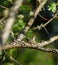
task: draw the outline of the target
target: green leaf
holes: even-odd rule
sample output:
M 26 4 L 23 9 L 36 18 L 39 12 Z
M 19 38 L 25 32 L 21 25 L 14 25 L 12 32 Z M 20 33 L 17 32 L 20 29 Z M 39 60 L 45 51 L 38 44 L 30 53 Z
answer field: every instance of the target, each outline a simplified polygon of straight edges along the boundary
M 7 64 L 7 62 L 2 65 L 15 65 L 13 64 L 8 62 Z
M 47 10 L 51 10 L 54 14 L 56 11 L 56 3 L 53 3 L 48 6 L 50 8 Z

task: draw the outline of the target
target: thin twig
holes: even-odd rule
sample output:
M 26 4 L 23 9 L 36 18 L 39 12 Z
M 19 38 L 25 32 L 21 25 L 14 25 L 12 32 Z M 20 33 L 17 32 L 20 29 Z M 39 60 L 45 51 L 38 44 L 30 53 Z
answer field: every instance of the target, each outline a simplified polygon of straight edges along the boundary
M 44 24 L 44 27 L 50 23 L 53 19 L 55 19 L 58 14 L 58 11 L 54 16 L 54 17 L 49 20 L 49 21 Z
M 46 26 L 51 22 L 53 21 L 51 20 L 53 20 L 57 17 L 58 13 L 58 11 L 49 21 L 44 24 L 42 24 L 38 26 L 33 28 L 33 30 L 37 30 L 36 29 L 40 30 Z
M 5 17 L 0 20 L 0 24 L 3 25 L 4 22 L 2 21 L 4 21 L 6 17 Z
M 40 14 L 38 14 L 43 20 L 48 21 L 50 19 L 46 18 Z
M 5 9 L 6 9 L 8 8 L 2 5 L 0 5 L 0 7 L 1 7 Z
M 23 65 L 21 64 L 10 55 L 5 51 L 4 51 L 7 56 L 11 58 L 10 59 L 16 63 L 18 64 L 16 65 Z

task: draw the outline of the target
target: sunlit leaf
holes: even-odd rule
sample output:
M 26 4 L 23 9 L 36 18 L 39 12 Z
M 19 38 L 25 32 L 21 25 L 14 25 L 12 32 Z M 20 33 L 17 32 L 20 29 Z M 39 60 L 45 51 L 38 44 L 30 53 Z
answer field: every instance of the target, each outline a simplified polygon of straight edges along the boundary
M 56 3 L 52 3 L 47 7 L 49 7 L 48 10 L 51 10 L 54 14 L 56 11 Z

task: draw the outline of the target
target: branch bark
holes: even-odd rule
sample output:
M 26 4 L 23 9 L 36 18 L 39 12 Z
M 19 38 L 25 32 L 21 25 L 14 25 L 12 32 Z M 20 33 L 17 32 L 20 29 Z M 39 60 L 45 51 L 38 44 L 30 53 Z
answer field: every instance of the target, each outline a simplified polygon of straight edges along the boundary
M 48 0 L 43 0 L 43 2 L 39 5 L 35 11 L 33 16 L 31 18 L 28 23 L 23 30 L 19 35 L 17 39 L 17 41 L 21 41 L 24 37 L 24 35 L 27 31 L 28 33 L 28 31 L 34 22 L 34 21 L 41 10 L 47 1 Z M 23 35 L 22 33 L 23 31 Z
M 41 43 L 36 43 L 34 44 L 29 42 L 21 41 L 20 42 L 16 41 L 10 44 L 6 44 L 5 46 L 0 46 L 0 50 L 5 50 L 13 48 L 27 48 L 39 50 L 47 52 L 58 53 L 58 49 L 52 48 L 44 48 L 43 46 L 49 45 L 50 44 L 56 40 L 58 40 L 58 36 L 55 36 L 53 37 L 47 41 L 45 41 Z
M 18 12 L 18 10 L 22 4 L 23 0 L 16 0 L 16 2 L 15 2 L 13 7 L 10 9 L 9 16 L 6 20 L 6 24 L 4 28 L 2 36 L 2 40 L 3 44 L 5 44 L 8 38 L 10 32 L 13 24 L 15 20 L 15 18 Z

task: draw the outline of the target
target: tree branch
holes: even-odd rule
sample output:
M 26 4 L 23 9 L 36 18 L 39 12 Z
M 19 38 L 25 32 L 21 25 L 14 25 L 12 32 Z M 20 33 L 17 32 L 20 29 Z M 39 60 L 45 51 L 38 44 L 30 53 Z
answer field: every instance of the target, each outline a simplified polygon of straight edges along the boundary
M 48 45 L 55 41 L 56 40 L 58 40 L 58 36 L 55 36 L 53 37 L 47 41 L 44 41 L 40 43 L 33 43 L 29 42 L 21 41 L 20 42 L 16 41 L 10 44 L 6 44 L 5 46 L 0 46 L 0 50 L 5 50 L 13 48 L 26 48 L 35 49 L 47 52 L 58 53 L 58 49 L 52 48 L 43 48 L 43 46 Z
M 15 20 L 15 18 L 18 12 L 18 10 L 22 4 L 23 0 L 16 0 L 16 1 L 13 7 L 10 9 L 9 16 L 6 20 L 6 24 L 4 29 L 3 32 L 2 38 L 3 42 L 2 40 L 3 44 L 5 44 L 8 38 L 10 32 L 13 24 Z
M 25 33 L 28 31 L 34 22 L 34 21 L 41 10 L 47 1 L 48 0 L 44 0 L 37 8 L 35 11 L 33 16 L 29 21 L 27 25 L 24 30 Z
M 40 43 L 37 44 L 41 47 L 42 47 L 50 44 L 57 40 L 58 40 L 58 35 L 56 36 L 55 36 L 46 41 L 44 41 Z
M 41 10 L 47 1 L 48 0 L 43 0 L 43 2 L 39 5 L 35 11 L 33 16 L 31 18 L 28 23 L 25 27 L 23 31 L 25 33 L 28 31 L 34 22 L 34 21 Z M 21 32 L 18 37 L 17 40 L 17 41 L 21 41 L 24 37 L 24 34 Z

